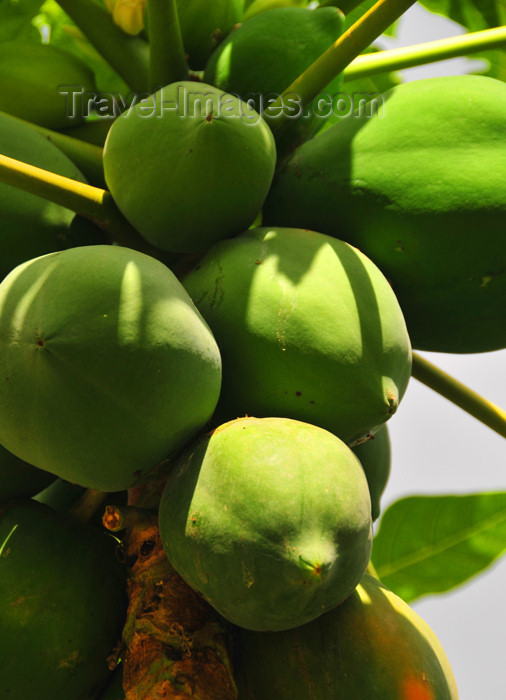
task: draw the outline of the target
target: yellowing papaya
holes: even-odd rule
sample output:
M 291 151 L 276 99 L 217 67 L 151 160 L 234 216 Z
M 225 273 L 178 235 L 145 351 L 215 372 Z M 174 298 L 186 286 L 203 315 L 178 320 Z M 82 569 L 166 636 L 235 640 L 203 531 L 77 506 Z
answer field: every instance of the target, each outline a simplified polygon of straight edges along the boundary
M 0 109 L 15 116 L 51 129 L 61 129 L 84 121 L 86 114 L 80 114 L 78 108 L 74 112 L 72 95 L 65 95 L 65 89 L 88 94 L 88 100 L 96 93 L 94 76 L 90 68 L 74 55 L 53 46 L 30 42 L 21 43 L 17 41 L 0 42 Z
M 282 228 L 251 229 L 233 239 L 217 244 L 183 280 L 184 286 L 216 336 L 223 358 L 223 386 L 217 410 L 220 419 L 228 420 L 244 414 L 260 417 L 285 416 L 317 425 L 334 433 L 347 443 L 352 443 L 377 430 L 395 412 L 408 383 L 411 370 L 411 347 L 400 307 L 388 282 L 376 266 L 358 250 L 334 238 L 312 231 Z
M 244 0 L 185 0 L 177 0 L 177 6 L 184 48 L 187 55 L 190 67 L 194 70 L 203 70 L 207 60 L 223 38 L 232 30 L 234 26 L 242 20 Z
M 104 171 L 107 184 L 120 210 L 141 234 L 155 246 L 173 252 L 203 252 L 217 241 L 235 234 L 250 226 L 261 209 L 273 176 L 276 159 L 276 151 L 271 130 L 257 112 L 235 97 L 207 84 L 183 81 L 169 85 L 116 119 L 109 130 L 104 151 Z
M 242 418 L 223 425 L 190 447 L 170 471 L 160 504 L 159 519 L 162 542 L 169 560 L 181 576 L 229 621 L 252 630 L 283 630 L 303 624 L 342 602 L 354 589 L 367 567 L 371 546 L 371 507 L 367 483 L 359 462 L 350 449 L 334 435 L 315 426 L 283 418 Z
M 11 700 L 25 700 L 30 697 L 44 700 L 93 700 L 109 676 L 107 658 L 119 640 L 126 607 L 124 594 L 125 576 L 114 555 L 114 540 L 99 530 L 73 520 L 31 500 L 15 500 L 0 506 L 0 639 L 2 651 L 0 667 L 0 686 L 3 694 Z
M 240 700 L 392 700 L 458 700 L 458 694 L 452 671 L 444 651 L 432 630 L 407 604 L 369 575 L 365 575 L 351 596 L 340 606 L 304 626 L 284 632 L 263 634 L 240 630 L 239 655 L 235 667 Z
M 464 75 L 421 80 L 399 85 L 384 94 L 384 104 L 377 113 L 353 114 L 299 147 L 280 171 L 264 207 L 266 225 L 309 227 L 352 243 L 370 257 L 389 279 L 403 309 L 414 348 L 458 353 L 496 350 L 506 346 L 506 317 L 504 301 L 506 294 L 506 84 L 484 76 Z
M 89 222 L 64 207 L 6 184 L 0 182 L 0 280 L 19 264 L 37 256 L 79 245 L 95 244 L 104 242 L 103 233 Z M 85 178 L 71 160 L 43 136 L 35 132 L 28 126 L 4 114 L 0 114 L 0 153 L 13 158 L 81 182 L 85 182 Z
M 171 452 L 179 448 L 210 419 L 220 393 L 221 359 L 212 334 L 178 280 L 163 264 L 144 254 L 117 246 L 88 246 L 43 256 L 16 267 L 0 285 L 0 436 L 7 449 L 32 464 L 79 485 L 107 491 L 118 491 L 133 485 Z

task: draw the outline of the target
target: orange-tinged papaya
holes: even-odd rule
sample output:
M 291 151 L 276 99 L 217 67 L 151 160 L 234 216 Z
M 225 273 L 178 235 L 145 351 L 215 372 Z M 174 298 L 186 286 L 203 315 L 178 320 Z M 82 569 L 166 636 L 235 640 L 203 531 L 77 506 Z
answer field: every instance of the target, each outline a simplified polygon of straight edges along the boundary
M 264 208 L 266 225 L 309 227 L 352 243 L 372 259 L 389 279 L 403 309 L 414 348 L 455 353 L 492 351 L 506 346 L 506 255 L 506 84 L 485 76 L 462 75 L 427 79 L 402 84 L 384 93 L 384 103 L 376 113 L 352 114 L 295 150 L 273 184 Z
M 365 575 L 353 594 L 340 606 L 299 628 L 283 632 L 263 634 L 242 630 L 239 634 L 239 655 L 235 667 L 240 700 L 384 700 L 458 700 L 458 694 L 452 671 L 444 651 L 430 627 L 402 600 L 369 575 Z
M 119 640 L 126 609 L 124 592 L 125 578 L 123 570 L 114 557 L 114 539 L 100 531 L 53 511 L 48 507 L 30 500 L 14 500 L 0 506 L 0 642 L 2 649 L 0 668 L 0 687 L 3 695 L 11 700 L 71 700 L 93 700 L 109 676 L 107 658 Z
M 402 313 L 390 285 L 377 267 L 357 249 L 334 238 L 312 231 L 283 228 L 251 229 L 234 239 L 218 243 L 183 280 L 184 285 L 216 337 L 223 358 L 223 384 L 217 411 L 220 419 L 228 420 L 245 414 L 259 417 L 284 416 L 317 425 L 331 431 L 347 443 L 352 443 L 377 430 L 395 412 L 408 383 L 411 370 L 411 348 Z
M 15 268 L 0 285 L 0 438 L 7 449 L 26 461 L 83 487 L 115 492 L 133 486 L 171 452 L 183 446 L 212 416 L 220 391 L 221 365 L 219 350 L 209 328 L 172 272 L 157 260 L 134 250 L 117 246 L 87 246 L 39 257 Z
M 351 450 L 333 434 L 312 425 L 283 418 L 241 418 L 223 425 L 188 448 L 169 473 L 159 509 L 160 534 L 168 559 L 183 578 L 229 621 L 252 630 L 283 630 L 303 624 L 342 602 L 354 589 L 366 569 L 371 549 L 371 504 L 366 480 L 359 462 Z

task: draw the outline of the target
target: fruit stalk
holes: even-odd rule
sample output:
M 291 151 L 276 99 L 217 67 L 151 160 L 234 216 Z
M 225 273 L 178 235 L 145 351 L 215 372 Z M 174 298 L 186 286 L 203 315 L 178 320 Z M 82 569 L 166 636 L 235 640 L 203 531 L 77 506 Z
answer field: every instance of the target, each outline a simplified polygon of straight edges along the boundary
M 57 0 L 58 4 L 68 15 L 85 35 L 92 45 L 121 77 L 133 91 L 140 93 L 147 91 L 149 84 L 149 68 L 148 63 L 149 49 L 146 41 L 138 37 L 127 36 L 120 28 L 115 25 L 112 18 L 107 11 L 91 0 Z
M 502 436 L 506 438 L 506 412 L 467 387 L 416 353 L 413 354 L 412 376 L 449 400 Z
M 83 523 L 88 522 L 98 510 L 108 495 L 106 492 L 95 489 L 89 488 L 82 495 L 74 505 L 69 509 L 68 513 L 76 520 Z
M 337 39 L 335 43 L 283 92 L 263 114 L 274 133 L 285 127 L 290 120 L 289 112 L 282 110 L 286 96 L 294 94 L 298 96 L 301 106 L 305 107 L 341 72 L 365 49 L 397 19 L 413 5 L 416 0 L 379 0 L 374 6 Z
M 73 137 L 41 126 L 11 115 L 6 116 L 30 127 L 46 138 L 56 146 L 73 161 L 89 181 L 98 186 L 105 186 L 103 170 L 102 157 L 103 150 L 100 147 Z M 5 114 L 0 111 L 0 115 Z
M 359 56 L 350 63 L 343 73 L 343 78 L 345 82 L 395 70 L 400 70 L 492 49 L 506 45 L 506 27 L 498 27 L 463 35 L 419 44 L 366 55 Z
M 156 513 L 127 531 L 124 543 L 126 561 L 134 561 L 127 585 L 129 604 L 122 639 L 124 651 L 121 655 L 123 666 L 123 686 L 126 700 L 155 700 L 162 697 L 198 700 L 233 700 L 238 696 L 230 663 L 225 629 L 210 606 L 181 579 L 171 566 L 164 553 L 160 539 Z
M 116 243 L 139 251 L 160 259 L 160 251 L 156 250 L 145 241 L 122 215 L 119 211 L 111 195 L 108 191 L 79 182 L 50 172 L 0 154 L 0 181 L 49 200 L 66 207 L 93 222 L 112 237 Z
M 185 56 L 177 8 L 176 0 L 148 0 L 148 17 L 150 56 L 150 78 L 151 92 L 155 92 L 162 87 L 171 83 L 188 79 L 188 68 Z

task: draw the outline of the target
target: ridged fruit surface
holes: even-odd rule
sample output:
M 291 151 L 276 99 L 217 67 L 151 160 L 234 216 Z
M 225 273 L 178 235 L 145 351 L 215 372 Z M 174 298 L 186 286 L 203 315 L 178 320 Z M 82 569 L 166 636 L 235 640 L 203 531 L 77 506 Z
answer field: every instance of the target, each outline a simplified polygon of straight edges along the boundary
M 216 245 L 183 280 L 184 285 L 216 337 L 223 357 L 223 384 L 218 409 L 219 418 L 227 420 L 243 415 L 289 417 L 323 427 L 349 443 L 377 430 L 395 411 L 408 383 L 411 370 L 411 348 L 402 312 L 389 284 L 377 267 L 356 248 L 328 236 L 308 230 L 280 228 L 250 230 L 231 240 Z
M 353 594 L 340 606 L 307 625 L 285 632 L 265 634 L 240 631 L 239 654 L 235 667 L 240 700 L 459 700 L 456 685 L 447 657 L 433 631 L 407 604 L 369 575 L 365 575 Z
M 254 110 L 236 98 L 212 86 L 195 82 L 179 82 L 168 86 L 116 119 L 107 136 L 104 153 L 104 169 L 106 182 L 118 206 L 124 215 L 149 242 L 162 249 L 174 252 L 203 252 L 217 241 L 238 233 L 252 224 L 261 209 L 273 177 L 276 155 L 273 136 L 268 126 Z
M 76 246 L 101 243 L 103 239 L 101 232 L 89 222 L 64 207 L 6 184 L 0 182 L 0 280 L 20 263 L 43 254 Z M 85 178 L 74 164 L 55 146 L 43 136 L 27 126 L 6 115 L 0 114 L 0 154 L 7 156 L 80 182 L 85 182 Z
M 389 439 L 388 427 L 384 425 L 368 440 L 354 447 L 353 451 L 358 458 L 364 470 L 368 482 L 371 499 L 373 520 L 376 520 L 380 514 L 380 503 L 381 497 L 385 489 L 390 475 L 391 458 L 390 437 Z
M 81 95 L 85 107 L 87 98 L 96 92 L 94 77 L 90 68 L 74 55 L 51 45 L 16 41 L 0 41 L 0 110 L 50 129 L 62 129 L 84 121 L 86 115 L 81 107 L 79 98 L 74 106 L 74 96 L 64 92 L 73 90 Z
M 160 531 L 164 548 L 171 563 L 192 588 L 201 593 L 218 612 L 233 623 L 253 630 L 281 630 L 303 624 L 342 602 L 353 590 L 365 571 L 371 551 L 371 507 L 366 479 L 357 459 L 349 448 L 331 433 L 311 425 L 283 418 L 241 418 L 223 425 L 188 449 L 170 472 L 163 494 L 159 513 Z
M 389 279 L 402 307 L 414 348 L 455 353 L 492 351 L 506 346 L 506 319 L 504 305 L 506 293 L 505 251 L 506 243 L 506 84 L 485 76 L 462 75 L 427 79 L 402 84 L 385 93 L 383 107 L 374 115 L 367 111 L 348 117 L 299 147 L 280 171 L 264 208 L 266 225 L 308 227 L 350 242 L 371 258 Z
M 161 460 L 188 440 L 211 418 L 220 392 L 221 362 L 215 339 L 180 283 L 165 265 L 146 255 L 118 246 L 88 246 L 43 256 L 15 268 L 0 286 L 0 439 L 7 449 L 26 461 L 81 486 L 107 491 L 119 491 L 135 484 Z
M 120 638 L 125 612 L 124 588 L 125 582 L 122 568 L 115 559 L 113 538 L 33 501 L 18 500 L 0 506 L 0 640 L 3 658 L 0 664 L 0 686 L 2 695 L 11 700 L 92 700 L 109 676 L 107 658 Z

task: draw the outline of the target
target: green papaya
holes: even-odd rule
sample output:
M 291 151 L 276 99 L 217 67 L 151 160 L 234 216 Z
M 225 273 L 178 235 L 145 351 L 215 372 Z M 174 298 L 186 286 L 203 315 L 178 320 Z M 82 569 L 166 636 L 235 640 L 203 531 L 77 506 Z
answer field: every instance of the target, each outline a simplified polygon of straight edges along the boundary
M 122 668 L 121 666 L 115 670 L 110 681 L 97 700 L 125 700 L 125 693 L 123 689 L 123 677 Z
M 117 118 L 108 133 L 104 151 L 104 169 L 106 182 L 120 210 L 139 232 L 152 244 L 170 252 L 203 252 L 218 240 L 235 234 L 251 225 L 261 208 L 273 176 L 276 159 L 276 151 L 271 131 L 258 113 L 238 99 L 212 86 L 193 82 L 181 82 L 171 84 Z
M 240 700 L 410 700 L 458 700 L 458 693 L 452 671 L 445 653 L 433 631 L 409 606 L 375 579 L 366 574 L 351 596 L 340 606 L 309 623 L 296 629 L 277 633 L 262 633 L 239 630 L 238 658 L 235 667 Z
M 314 12 L 300 7 L 284 7 L 262 13 L 234 29 L 211 56 L 204 73 L 204 81 L 228 93 L 236 94 L 244 100 L 250 100 L 258 112 L 268 105 L 265 100 L 279 95 L 323 53 L 332 45 L 342 32 L 344 16 L 336 7 L 329 7 Z
M 504 253 L 506 242 L 506 118 L 506 84 L 485 76 L 462 75 L 427 79 L 402 84 L 386 92 L 377 112 L 366 111 L 349 116 L 295 150 L 273 184 L 264 211 L 266 225 L 309 227 L 352 243 L 374 261 L 390 281 L 402 307 L 414 348 L 425 350 L 459 353 L 492 351 L 506 346 Z
M 342 602 L 354 589 L 367 567 L 371 548 L 371 504 L 366 480 L 357 458 L 343 442 L 330 433 L 312 425 L 284 418 L 251 418 L 247 417 L 224 424 L 189 447 L 170 472 L 162 496 L 159 512 L 160 536 L 169 561 L 190 586 L 201 594 L 227 620 L 251 630 L 282 630 L 304 624 Z
M 371 499 L 373 521 L 377 520 L 380 514 L 380 500 L 389 479 L 391 462 L 391 453 L 390 440 L 387 426 L 383 425 L 370 439 L 352 448 L 358 458 L 364 470 L 368 483 Z
M 227 34 L 242 20 L 244 0 L 195 0 L 177 0 L 177 7 L 184 48 L 187 55 L 189 66 L 194 70 L 203 70 L 207 60 L 211 54 Z
M 304 7 L 309 4 L 309 0 L 250 0 L 246 0 L 244 10 L 244 21 L 251 19 L 261 13 L 274 9 L 288 7 Z
M 34 500 L 50 507 L 59 512 L 67 512 L 79 499 L 87 490 L 83 487 L 69 482 L 59 478 L 55 479 L 53 475 L 49 475 L 54 479 L 51 484 L 46 488 L 35 495 Z
M 0 445 L 0 502 L 19 497 L 31 497 L 47 487 L 55 480 L 55 476 L 24 462 Z
M 68 209 L 44 199 L 6 184 L 0 182 L 0 280 L 20 263 L 43 254 L 79 245 L 95 244 L 104 242 L 103 234 L 94 226 Z M 0 114 L 0 154 L 19 160 L 80 182 L 85 182 L 85 178 L 71 160 L 43 136 L 24 124 L 4 114 Z
M 139 252 L 117 246 L 87 246 L 39 257 L 15 268 L 0 285 L 0 441 L 17 456 L 68 481 L 104 491 L 119 491 L 134 485 L 172 451 L 180 448 L 212 415 L 220 392 L 221 358 L 213 336 L 178 280 L 161 262 Z
M 81 98 L 86 97 L 82 105 L 87 107 L 87 100 L 92 99 L 96 92 L 94 76 L 90 68 L 76 56 L 54 46 L 33 42 L 21 42 L 17 40 L 0 42 L 0 110 L 50 129 L 61 129 L 84 121 L 86 114 L 81 104 Z M 81 96 L 75 106 L 72 94 L 66 94 L 64 90 L 77 92 Z
M 358 250 L 334 238 L 313 231 L 282 228 L 251 229 L 231 240 L 223 241 L 212 248 L 183 280 L 183 284 L 214 333 L 222 354 L 223 366 L 222 391 L 217 410 L 219 421 L 228 420 L 245 414 L 260 417 L 283 416 L 311 423 L 331 431 L 347 443 L 353 443 L 376 431 L 395 411 L 408 383 L 411 370 L 411 348 L 403 316 L 391 287 L 377 267 Z
M 114 539 L 102 532 L 57 513 L 42 504 L 29 500 L 15 500 L 0 506 L 0 642 L 2 649 L 2 662 L 0 666 L 0 687 L 8 700 L 24 700 L 31 698 L 42 700 L 93 700 L 110 675 L 107 659 L 120 638 L 126 607 L 124 596 L 125 577 L 122 568 L 114 556 Z

